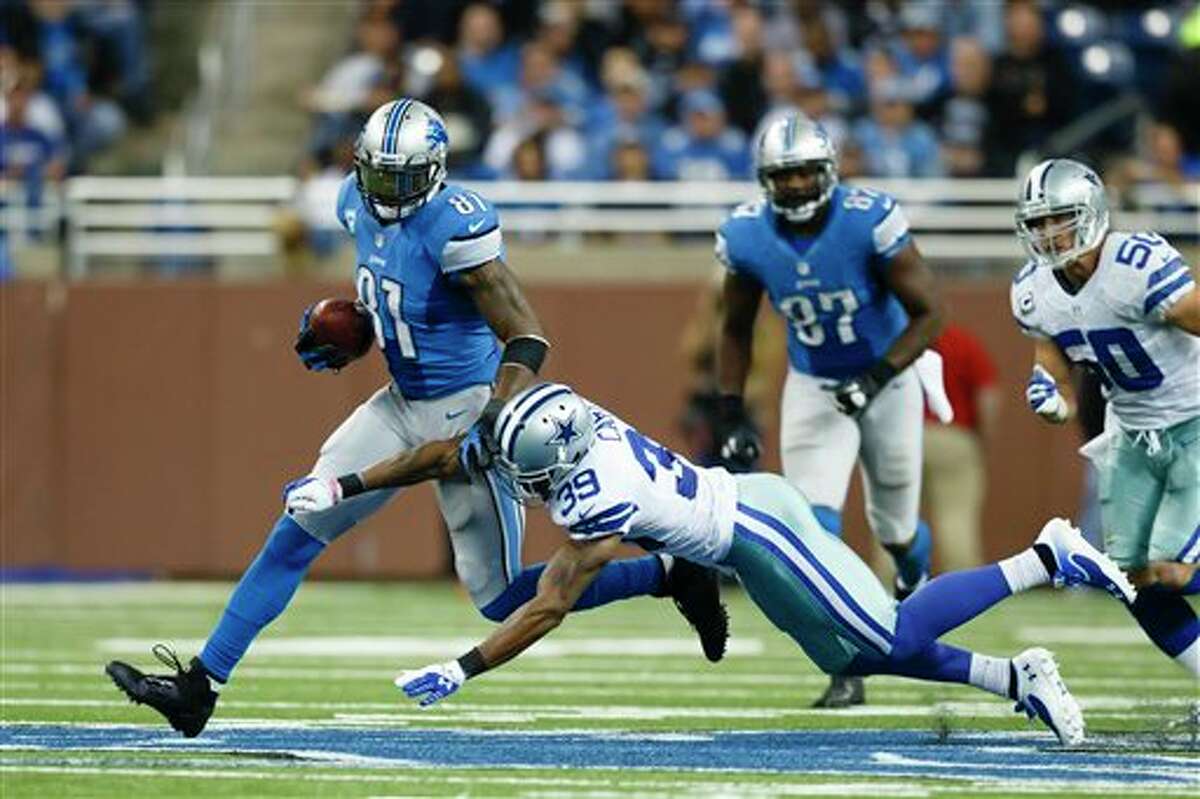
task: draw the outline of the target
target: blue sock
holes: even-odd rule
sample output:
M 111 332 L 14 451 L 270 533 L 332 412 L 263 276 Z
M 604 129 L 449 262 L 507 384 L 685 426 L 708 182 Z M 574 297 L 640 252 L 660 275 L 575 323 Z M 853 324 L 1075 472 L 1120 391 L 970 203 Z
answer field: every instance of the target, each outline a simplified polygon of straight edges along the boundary
M 979 615 L 1011 594 L 1011 590 L 1000 567 L 993 564 L 973 569 L 953 572 L 938 576 L 898 605 L 893 654 L 905 659 L 923 649 L 947 632 L 958 627 Z
M 915 652 L 906 653 L 904 657 L 897 657 L 894 649 L 891 657 L 885 660 L 868 660 L 857 657 L 843 673 L 848 676 L 894 675 L 933 681 L 969 684 L 971 652 L 934 641 Z
M 1176 657 L 1200 636 L 1200 621 L 1188 602 L 1181 594 L 1153 587 L 1139 589 L 1137 597 L 1130 610 L 1138 623 L 1159 649 L 1172 658 Z
M 914 537 L 909 547 L 901 553 L 891 552 L 895 565 L 897 573 L 903 581 L 906 586 L 912 587 L 918 584 L 922 576 L 929 574 L 931 569 L 931 559 L 932 537 L 930 528 L 925 521 L 919 519 Z
M 812 508 L 813 513 L 821 527 L 835 536 L 842 537 L 842 520 L 840 510 L 835 509 L 828 506 L 813 505 Z
M 323 550 L 325 545 L 301 528 L 291 517 L 285 515 L 280 517 L 261 551 L 246 572 L 232 594 L 224 612 L 199 657 L 207 672 L 220 682 L 225 682 L 258 633 L 284 610 L 304 577 L 311 563 Z
M 663 589 L 665 574 L 660 557 L 651 555 L 640 558 L 613 561 L 605 565 L 591 585 L 587 588 L 573 607 L 577 611 L 599 606 L 618 600 L 647 595 L 660 595 Z M 482 614 L 490 620 L 500 622 L 536 595 L 537 583 L 547 564 L 539 563 L 525 568 L 499 597 L 480 609 Z

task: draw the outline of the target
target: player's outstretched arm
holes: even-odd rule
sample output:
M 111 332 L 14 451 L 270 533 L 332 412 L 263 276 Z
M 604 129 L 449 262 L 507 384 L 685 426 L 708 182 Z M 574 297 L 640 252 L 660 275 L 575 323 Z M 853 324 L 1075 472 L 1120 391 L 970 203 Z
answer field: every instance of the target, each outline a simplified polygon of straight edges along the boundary
M 548 563 L 539 580 L 536 596 L 514 613 L 482 643 L 456 660 L 402 673 L 395 680 L 395 684 L 425 707 L 454 693 L 468 679 L 512 659 L 556 628 L 605 565 L 616 557 L 621 540 L 619 534 L 586 541 L 571 541 L 561 546 Z
M 1178 300 L 1167 312 L 1164 317 L 1167 322 L 1193 335 L 1200 336 L 1200 288 L 1193 287 L 1191 291 Z
M 924 352 L 938 335 L 943 325 L 945 316 L 944 303 L 940 294 L 934 274 L 919 252 L 915 244 L 910 242 L 892 258 L 887 267 L 886 278 L 889 287 L 909 315 L 909 324 L 883 357 L 898 373 L 906 368 Z
M 284 505 L 289 514 L 325 511 L 346 499 L 369 490 L 406 486 L 434 479 L 447 479 L 462 475 L 459 451 L 463 435 L 451 439 L 428 443 L 416 449 L 403 451 L 390 458 L 381 461 L 360 472 L 342 475 L 335 478 L 323 478 L 312 475 L 293 481 L 284 487 Z

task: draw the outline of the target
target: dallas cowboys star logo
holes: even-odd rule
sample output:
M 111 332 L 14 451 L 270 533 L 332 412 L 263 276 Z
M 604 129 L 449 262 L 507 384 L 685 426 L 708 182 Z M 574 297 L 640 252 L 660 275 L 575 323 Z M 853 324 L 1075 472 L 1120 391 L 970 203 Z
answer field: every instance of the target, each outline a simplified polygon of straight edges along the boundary
M 548 442 L 551 444 L 560 444 L 567 447 L 573 440 L 583 435 L 575 429 L 575 414 L 573 413 L 565 420 L 552 419 L 552 421 L 556 428 L 556 432 Z

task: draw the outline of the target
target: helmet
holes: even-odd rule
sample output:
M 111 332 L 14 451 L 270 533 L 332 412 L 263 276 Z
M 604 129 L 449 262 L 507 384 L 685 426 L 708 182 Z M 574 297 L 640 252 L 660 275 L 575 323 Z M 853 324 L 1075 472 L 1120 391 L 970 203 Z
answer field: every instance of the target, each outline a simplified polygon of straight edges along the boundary
M 831 139 L 821 126 L 800 111 L 785 111 L 766 124 L 758 140 L 755 155 L 757 176 L 775 212 L 791 222 L 808 222 L 828 202 L 838 182 L 836 149 Z M 804 194 L 776 189 L 772 176 L 779 171 L 811 165 L 819 170 L 816 192 Z
M 538 504 L 546 502 L 590 449 L 594 440 L 594 422 L 589 404 L 565 384 L 542 383 L 522 391 L 508 401 L 497 418 L 494 431 L 499 450 L 497 465 L 509 491 L 523 504 Z
M 438 113 L 422 102 L 406 98 L 386 103 L 375 110 L 365 124 L 356 142 L 354 155 L 357 186 L 371 212 L 380 222 L 389 223 L 410 215 L 435 193 L 446 176 L 448 136 L 444 122 Z
M 1023 184 L 1015 217 L 1017 235 L 1030 259 L 1041 266 L 1060 268 L 1080 255 L 1096 247 L 1103 241 L 1109 226 L 1108 206 L 1103 183 L 1092 169 L 1076 161 L 1065 159 L 1052 159 L 1036 164 Z M 1067 232 L 1073 233 L 1071 246 L 1060 251 L 1055 243 L 1057 238 Z M 1037 220 L 1060 216 L 1064 218 L 1043 224 L 1035 224 Z

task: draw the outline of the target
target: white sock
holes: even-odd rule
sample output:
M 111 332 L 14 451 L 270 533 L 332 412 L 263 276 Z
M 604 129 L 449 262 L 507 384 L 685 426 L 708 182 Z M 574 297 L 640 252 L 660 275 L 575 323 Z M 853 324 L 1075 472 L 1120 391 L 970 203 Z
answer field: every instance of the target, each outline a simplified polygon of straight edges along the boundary
M 1011 590 L 1014 594 L 1050 583 L 1051 576 L 1047 572 L 1044 564 L 1033 548 L 1028 548 L 1017 554 L 998 563 Z
M 1010 659 L 972 653 L 969 670 L 969 684 L 1003 698 L 1009 698 L 1010 668 Z
M 1178 662 L 1196 678 L 1200 680 L 1200 637 L 1191 643 L 1186 649 L 1174 658 Z
M 656 556 L 659 558 L 664 570 L 664 576 L 669 575 L 674 561 L 674 556 L 663 553 L 656 553 Z

